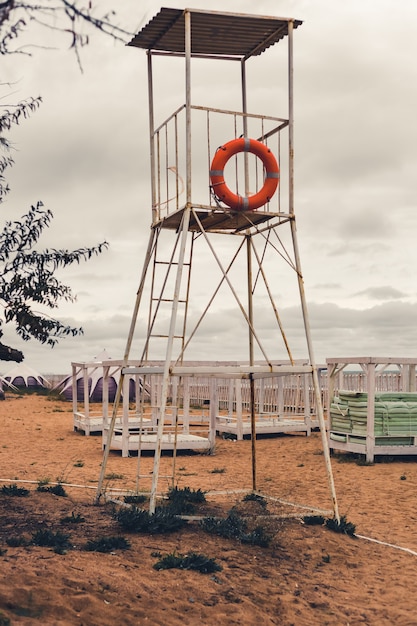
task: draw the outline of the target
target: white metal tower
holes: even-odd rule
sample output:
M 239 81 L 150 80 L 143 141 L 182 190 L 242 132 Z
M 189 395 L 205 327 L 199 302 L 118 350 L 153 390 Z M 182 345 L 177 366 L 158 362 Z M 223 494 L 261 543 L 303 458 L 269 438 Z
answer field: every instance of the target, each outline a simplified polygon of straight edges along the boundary
M 151 514 L 155 509 L 162 435 L 167 407 L 168 386 L 173 378 L 199 375 L 249 380 L 252 401 L 256 379 L 293 373 L 308 373 L 312 378 L 329 484 L 335 517 L 338 513 L 325 428 L 321 396 L 310 331 L 297 239 L 294 205 L 293 71 L 293 33 L 303 23 L 297 19 L 188 9 L 162 8 L 128 45 L 147 50 L 152 206 L 150 236 L 126 347 L 118 400 L 125 375 L 159 373 L 162 381 L 150 508 Z M 237 366 L 187 366 L 185 357 L 202 323 L 211 315 L 212 305 L 219 292 L 226 287 L 246 328 L 246 356 Z M 276 283 L 268 278 L 267 255 L 272 251 L 277 260 L 272 262 L 274 280 L 279 263 L 288 267 L 296 286 L 308 357 L 301 364 L 293 358 L 275 301 Z M 138 367 L 128 363 L 144 294 L 149 299 L 146 317 L 147 331 Z M 193 303 L 193 284 L 210 283 L 210 270 L 215 266 L 219 278 L 199 315 L 189 313 Z M 261 309 L 270 308 L 277 330 L 265 340 L 257 324 L 257 290 L 262 282 Z M 263 92 L 266 112 L 249 110 L 251 95 L 247 67 L 249 61 L 256 64 L 252 75 Z M 283 62 L 277 60 L 276 70 L 264 70 L 259 56 L 276 44 L 283 48 Z M 205 98 L 216 101 L 228 98 L 237 106 L 221 108 L 194 102 L 194 84 L 205 87 Z M 253 489 L 256 489 L 256 446 L 254 405 L 251 401 Z M 178 106 L 159 123 L 155 120 L 162 109 L 184 93 Z M 236 246 L 227 263 L 220 253 L 226 240 Z M 163 352 L 162 365 L 155 367 L 153 348 L 156 343 Z M 275 351 L 279 343 L 285 359 L 274 361 L 269 353 L 271 346 Z M 98 490 L 100 495 L 107 459 L 107 445 Z M 166 70 L 157 75 L 154 65 L 156 56 Z M 211 259 L 209 269 L 201 263 L 201 257 Z M 243 269 L 235 273 L 235 266 L 243 257 Z M 278 106 L 285 111 L 283 115 L 271 115 Z M 147 279 L 150 283 L 149 291 L 144 290 Z M 238 73 L 231 79 L 230 68 Z M 164 235 L 169 245 L 161 244 Z M 222 360 L 220 345 L 218 361 Z

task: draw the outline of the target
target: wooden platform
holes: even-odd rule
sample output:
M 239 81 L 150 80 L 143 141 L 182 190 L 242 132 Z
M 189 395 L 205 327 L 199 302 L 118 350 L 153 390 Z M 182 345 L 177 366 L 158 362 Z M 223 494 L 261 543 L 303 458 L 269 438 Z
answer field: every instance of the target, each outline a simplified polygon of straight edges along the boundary
M 104 428 L 110 423 L 110 418 L 104 418 L 102 414 L 97 414 L 86 417 L 83 413 L 78 412 L 74 413 L 73 422 L 74 431 L 79 432 L 83 432 L 86 436 L 90 436 L 92 434 L 98 434 L 102 433 Z M 140 418 L 129 418 L 129 428 L 135 429 L 139 429 L 140 425 Z M 123 424 L 123 417 L 117 417 L 115 427 L 121 429 Z M 150 419 L 142 419 L 142 426 L 145 427 L 150 425 L 151 421 Z
M 417 455 L 417 423 L 416 358 L 378 357 L 356 357 L 340 358 L 326 359 L 328 370 L 328 390 L 330 421 L 328 432 L 329 451 L 336 450 L 366 455 L 366 462 L 373 463 L 375 456 Z M 344 389 L 341 374 L 347 366 L 357 366 L 363 376 L 362 388 Z M 380 374 L 387 372 L 388 366 L 398 375 L 397 388 L 380 389 L 378 385 Z
M 174 433 L 166 433 L 162 435 L 161 444 L 161 451 L 185 450 L 194 451 L 209 451 L 213 448 L 209 438 L 192 434 L 179 434 L 175 437 Z M 132 452 L 137 453 L 139 448 L 139 434 L 138 430 L 129 432 L 128 436 L 123 436 L 121 429 L 115 429 L 110 445 L 110 450 L 118 450 L 122 451 L 122 457 L 127 457 Z M 140 442 L 141 451 L 155 451 L 157 443 L 157 436 L 155 432 L 145 432 L 141 433 Z M 103 448 L 107 445 L 106 431 L 103 431 Z
M 255 430 L 256 428 L 256 435 L 301 432 L 305 432 L 308 437 L 311 433 L 312 423 L 310 419 L 305 420 L 304 416 L 298 416 L 281 418 L 275 415 L 267 415 L 256 418 Z M 228 434 L 235 435 L 238 440 L 242 440 L 244 436 L 250 436 L 252 431 L 250 419 L 247 417 L 241 420 L 231 417 L 221 415 L 216 417 L 216 432 L 220 434 Z
M 370 462 L 373 462 L 375 456 L 383 455 L 392 456 L 417 456 L 417 436 L 413 435 L 398 436 L 375 437 L 375 443 L 372 447 L 372 459 L 366 459 Z M 362 436 L 346 433 L 338 433 L 332 430 L 328 434 L 329 446 L 331 451 L 335 450 L 360 454 L 369 454 L 366 435 Z
M 225 232 L 238 233 L 272 220 L 276 220 L 282 223 L 291 219 L 291 216 L 287 213 L 276 213 L 268 211 L 255 210 L 251 211 L 233 211 L 224 208 L 218 209 L 208 206 L 201 205 L 195 208 L 195 212 L 191 217 L 189 227 L 189 231 L 200 232 L 200 224 L 206 232 Z M 185 207 L 183 207 L 178 210 L 171 213 L 160 220 L 155 226 L 161 225 L 164 229 L 178 230 L 181 224 Z M 197 215 L 199 223 L 195 220 Z

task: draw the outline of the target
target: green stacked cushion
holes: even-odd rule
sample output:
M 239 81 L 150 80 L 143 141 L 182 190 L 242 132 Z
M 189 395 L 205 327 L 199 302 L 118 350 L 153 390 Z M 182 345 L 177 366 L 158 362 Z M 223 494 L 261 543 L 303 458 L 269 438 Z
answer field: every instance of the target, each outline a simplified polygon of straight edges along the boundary
M 398 435 L 417 435 L 417 393 L 395 392 L 375 393 L 374 414 L 374 431 L 376 436 L 388 437 Z M 343 433 L 355 434 L 365 436 L 367 432 L 367 412 L 368 408 L 367 393 L 361 392 L 340 391 L 331 404 L 330 408 L 331 430 Z

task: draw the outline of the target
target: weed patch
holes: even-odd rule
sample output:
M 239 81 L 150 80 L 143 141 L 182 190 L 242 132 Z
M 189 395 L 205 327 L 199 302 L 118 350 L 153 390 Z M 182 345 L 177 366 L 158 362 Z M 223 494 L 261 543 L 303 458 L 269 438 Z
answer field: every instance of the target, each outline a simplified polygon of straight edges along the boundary
M 54 548 L 54 552 L 60 554 L 64 554 L 71 546 L 69 542 L 69 535 L 58 531 L 56 533 L 50 530 L 46 529 L 41 529 L 36 531 L 32 537 L 31 544 L 32 545 L 43 547 L 50 547 Z
M 192 490 L 188 487 L 182 488 L 174 487 L 168 491 L 168 506 L 171 512 L 176 515 L 189 515 L 194 513 L 196 509 L 196 504 L 206 503 L 205 493 L 200 489 L 196 490 Z
M 68 495 L 65 490 L 61 483 L 59 483 L 55 485 L 48 485 L 48 482 L 42 481 L 40 481 L 37 488 L 37 491 L 42 492 L 48 492 L 61 497 L 68 497 Z
M 124 496 L 124 502 L 128 504 L 142 504 L 148 500 L 146 499 L 148 499 L 146 495 L 136 495 L 132 494 L 134 495 L 128 495 Z
M 150 515 L 147 511 L 134 506 L 134 507 L 119 510 L 115 516 L 117 521 L 125 531 L 152 534 L 158 534 L 174 532 L 184 527 L 187 523 L 187 521 L 174 514 L 169 508 L 157 507 L 154 514 Z
M 347 521 L 346 517 L 342 516 L 339 521 L 335 518 L 330 518 L 326 520 L 325 525 L 329 530 L 340 533 L 346 534 L 353 537 L 355 534 L 356 526 L 352 523 Z
M 233 511 L 225 518 L 208 517 L 201 520 L 200 527 L 206 532 L 224 537 L 230 539 L 236 539 L 244 543 L 266 547 L 270 544 L 272 537 L 262 526 L 257 526 L 253 531 L 248 531 L 247 522 Z
M 10 485 L 3 485 L 1 489 L 1 494 L 3 495 L 15 497 L 27 497 L 30 493 L 31 492 L 27 489 L 22 487 L 18 487 L 15 483 Z
M 115 473 L 107 473 L 104 478 L 107 480 L 119 480 L 124 479 L 124 475 L 123 474 Z
M 215 560 L 204 555 L 193 552 L 185 555 L 173 553 L 167 555 L 159 560 L 153 567 L 157 570 L 161 570 L 174 568 L 186 570 L 194 570 L 204 574 L 217 572 L 222 570 L 222 568 Z
M 85 548 L 86 551 L 90 551 L 104 553 L 109 553 L 115 550 L 125 550 L 130 548 L 130 544 L 128 540 L 121 536 L 107 536 L 93 540 L 89 540 L 86 545 Z
M 309 516 L 305 516 L 302 518 L 305 525 L 324 525 L 325 521 L 324 517 L 320 515 L 311 515 Z
M 269 547 L 272 538 L 270 534 L 266 532 L 262 526 L 257 526 L 253 531 L 246 533 L 242 534 L 240 538 L 241 542 L 243 543 L 260 546 L 261 547 Z
M 252 501 L 257 503 L 261 505 L 264 510 L 267 506 L 267 503 L 264 497 L 260 495 L 253 492 L 252 492 L 245 495 L 242 501 L 244 502 L 248 502 Z
M 239 539 L 247 531 L 247 523 L 239 516 L 232 512 L 226 518 L 208 517 L 201 520 L 200 525 L 203 530 L 209 533 L 218 535 L 227 538 Z
M 78 514 L 75 515 L 73 511 L 70 516 L 66 516 L 64 517 L 60 520 L 61 524 L 76 524 L 81 523 L 85 521 L 85 518 Z
M 17 547 L 28 546 L 30 542 L 22 535 L 17 535 L 15 536 L 11 536 L 6 538 L 6 544 L 10 547 Z

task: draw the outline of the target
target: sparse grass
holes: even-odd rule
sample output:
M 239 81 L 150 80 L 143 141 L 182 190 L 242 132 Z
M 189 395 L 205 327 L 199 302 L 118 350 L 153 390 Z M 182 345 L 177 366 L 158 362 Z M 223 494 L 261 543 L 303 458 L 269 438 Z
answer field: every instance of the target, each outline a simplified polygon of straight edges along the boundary
M 64 517 L 60 520 L 61 524 L 76 524 L 81 523 L 85 521 L 85 518 L 80 515 L 79 513 L 75 515 L 73 511 L 70 516 L 66 516 Z
M 242 501 L 244 502 L 253 501 L 259 503 L 263 508 L 267 508 L 267 503 L 264 497 L 260 495 L 253 492 L 252 492 L 245 495 Z
M 45 477 L 38 480 L 38 491 L 42 491 L 42 489 L 39 489 L 39 487 L 44 487 L 50 484 L 51 480 L 49 477 Z
M 107 480 L 119 480 L 124 479 L 124 475 L 123 474 L 115 473 L 107 473 L 104 478 Z
M 68 403 L 68 401 L 65 397 L 65 396 L 61 394 L 58 390 L 54 389 L 49 391 L 47 400 L 53 402 Z M 70 406 L 68 410 L 69 410 L 73 409 Z
M 189 515 L 195 513 L 195 505 L 207 502 L 206 501 L 205 494 L 201 489 L 196 490 L 192 490 L 188 487 L 182 488 L 174 487 L 168 491 L 168 506 L 171 512 L 177 515 Z
M 18 487 L 17 484 L 13 484 L 9 485 L 3 485 L 0 491 L 2 495 L 17 497 L 25 497 L 29 496 L 30 492 L 29 490 L 23 487 Z
M 335 518 L 330 518 L 326 520 L 325 525 L 328 529 L 339 533 L 346 534 L 350 536 L 354 537 L 355 535 L 356 526 L 352 523 L 347 521 L 346 516 L 341 516 L 339 521 Z
M 101 537 L 95 540 L 89 540 L 84 548 L 86 551 L 90 551 L 104 553 L 110 553 L 116 550 L 125 550 L 130 548 L 130 544 L 128 540 L 121 536 L 104 536 L 106 537 Z
M 13 389 L 8 389 L 7 391 L 8 395 L 13 396 L 19 399 L 25 396 L 37 395 L 44 396 L 49 396 L 50 392 L 49 388 L 39 386 L 31 387 L 25 387 L 17 387 L 17 390 Z
M 172 513 L 169 508 L 157 507 L 154 514 L 150 515 L 147 511 L 134 506 L 133 507 L 120 509 L 115 515 L 117 521 L 126 532 L 133 532 L 153 534 L 158 534 L 174 532 L 184 527 L 187 523 L 187 521 Z
M 76 467 L 84 467 L 85 464 L 84 461 L 80 460 L 77 460 L 74 464 L 73 466 Z
M 12 535 L 14 536 L 7 537 L 6 540 L 6 544 L 10 547 L 15 547 L 28 546 L 30 542 L 29 540 L 22 535 Z
M 212 468 L 214 469 L 210 470 L 210 473 L 215 474 L 221 474 L 226 473 L 226 468 Z
M 133 494 L 129 495 L 125 495 L 124 498 L 124 502 L 128 504 L 142 504 L 147 501 L 148 497 L 148 496 L 140 494 Z
M 61 483 L 59 483 L 55 485 L 49 485 L 48 487 L 48 482 L 45 483 L 45 481 L 40 481 L 38 484 L 37 491 L 42 492 L 48 492 L 61 497 L 68 497 L 68 495 L 65 490 Z
M 305 525 L 324 525 L 325 521 L 324 517 L 320 515 L 307 515 L 302 518 Z
M 61 533 L 60 531 L 54 532 L 48 529 L 41 529 L 36 531 L 32 537 L 31 544 L 32 545 L 44 547 L 50 547 L 54 548 L 54 552 L 61 554 L 65 554 L 66 552 L 71 546 L 69 542 L 69 534 Z
M 160 559 L 153 567 L 157 570 L 161 570 L 174 568 L 186 570 L 194 570 L 204 574 L 217 572 L 222 570 L 222 567 L 212 558 L 210 558 L 202 554 L 192 552 L 188 554 L 184 555 L 173 552 Z
M 234 538 L 239 539 L 246 530 L 247 526 L 246 522 L 239 516 L 232 512 L 226 518 L 208 517 L 201 520 L 200 525 L 204 531 L 227 538 Z
M 146 511 L 135 506 L 118 510 L 115 515 L 115 518 L 125 531 L 130 532 L 146 532 L 149 527 L 149 513 Z
M 267 533 L 263 527 L 258 525 L 255 529 L 247 533 L 245 533 L 239 538 L 243 543 L 260 546 L 261 547 L 268 547 L 273 537 L 268 533 Z
M 340 453 L 342 454 L 337 454 L 336 458 L 338 463 L 354 463 L 359 466 L 373 466 L 375 462 L 367 461 L 365 454 L 353 453 Z
M 267 533 L 263 527 L 257 526 L 253 531 L 248 531 L 247 522 L 232 510 L 226 518 L 207 517 L 200 521 L 200 527 L 205 531 L 209 533 L 214 534 L 230 539 L 236 539 L 244 543 L 266 547 L 269 545 L 272 539 L 271 535 Z

